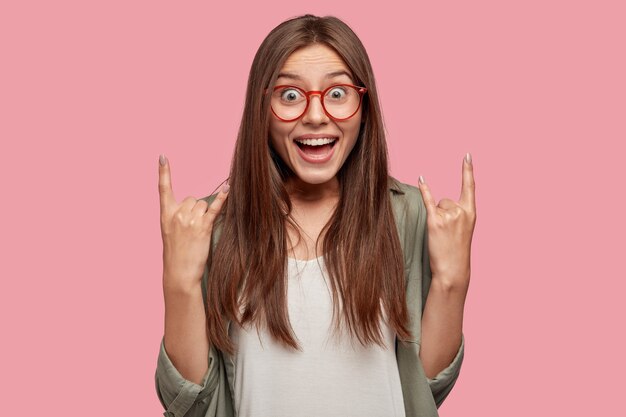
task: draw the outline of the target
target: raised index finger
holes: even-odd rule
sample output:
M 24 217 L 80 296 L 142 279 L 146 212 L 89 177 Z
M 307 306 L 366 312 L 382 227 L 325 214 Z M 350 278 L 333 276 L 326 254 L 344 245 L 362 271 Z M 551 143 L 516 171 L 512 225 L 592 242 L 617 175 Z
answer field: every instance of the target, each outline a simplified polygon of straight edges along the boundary
M 174 196 L 171 184 L 170 168 L 169 161 L 164 155 L 160 155 L 159 160 L 159 182 L 158 186 L 160 199 L 160 206 L 162 212 L 175 202 Z
M 427 212 L 427 216 L 430 218 L 434 218 L 436 211 L 436 203 L 430 191 L 429 186 L 425 182 L 424 177 L 420 175 L 418 182 L 419 182 L 418 187 L 421 193 L 424 204 Z

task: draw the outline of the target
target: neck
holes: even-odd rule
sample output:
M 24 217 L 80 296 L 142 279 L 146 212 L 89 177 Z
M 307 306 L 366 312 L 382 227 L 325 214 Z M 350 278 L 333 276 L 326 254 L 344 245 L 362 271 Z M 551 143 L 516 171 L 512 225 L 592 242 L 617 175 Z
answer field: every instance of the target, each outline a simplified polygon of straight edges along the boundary
M 304 182 L 295 176 L 288 179 L 285 185 L 288 193 L 292 199 L 304 202 L 319 202 L 327 200 L 336 200 L 339 196 L 339 183 L 336 176 L 324 183 L 316 184 L 312 184 Z

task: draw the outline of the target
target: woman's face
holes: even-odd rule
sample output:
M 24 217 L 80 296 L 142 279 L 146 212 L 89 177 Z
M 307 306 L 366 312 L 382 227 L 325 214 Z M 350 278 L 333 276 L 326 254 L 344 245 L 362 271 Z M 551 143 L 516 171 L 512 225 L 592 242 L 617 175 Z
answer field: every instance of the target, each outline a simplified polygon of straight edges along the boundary
M 270 143 L 277 153 L 296 175 L 300 181 L 310 185 L 335 184 L 337 173 L 354 147 L 359 133 L 362 111 L 361 106 L 356 114 L 347 120 L 337 121 L 331 118 L 325 113 L 321 103 L 319 94 L 311 95 L 308 110 L 298 119 L 287 123 L 279 119 L 272 113 L 270 119 Z M 340 56 L 330 47 L 320 44 L 313 44 L 297 50 L 290 55 L 281 69 L 276 85 L 294 85 L 306 91 L 315 90 L 322 91 L 334 84 L 356 84 L 350 75 L 350 71 Z M 323 146 L 301 146 L 295 140 L 310 136 L 336 138 L 334 143 Z

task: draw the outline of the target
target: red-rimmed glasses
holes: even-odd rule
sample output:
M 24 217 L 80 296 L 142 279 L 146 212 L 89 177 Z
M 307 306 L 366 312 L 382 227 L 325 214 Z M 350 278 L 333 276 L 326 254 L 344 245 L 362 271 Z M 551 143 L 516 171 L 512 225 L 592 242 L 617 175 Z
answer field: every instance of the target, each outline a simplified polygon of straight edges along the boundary
M 323 91 L 316 90 L 306 91 L 299 87 L 291 85 L 281 85 L 273 87 L 271 98 L 271 109 L 274 115 L 279 119 L 285 122 L 290 122 L 298 119 L 304 115 L 310 104 L 311 96 L 315 94 L 320 96 L 322 106 L 326 114 L 331 118 L 338 121 L 349 119 L 357 113 L 361 105 L 363 95 L 367 92 L 367 88 L 348 84 L 336 84 L 330 86 Z

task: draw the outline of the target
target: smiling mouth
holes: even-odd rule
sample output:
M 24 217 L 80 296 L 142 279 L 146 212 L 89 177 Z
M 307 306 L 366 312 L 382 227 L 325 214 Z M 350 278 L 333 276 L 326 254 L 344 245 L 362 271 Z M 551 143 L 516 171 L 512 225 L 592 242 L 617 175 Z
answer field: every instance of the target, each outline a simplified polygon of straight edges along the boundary
M 338 138 L 322 138 L 318 139 L 293 140 L 296 144 L 305 154 L 313 156 L 319 156 L 327 154 L 335 145 L 338 141 Z

